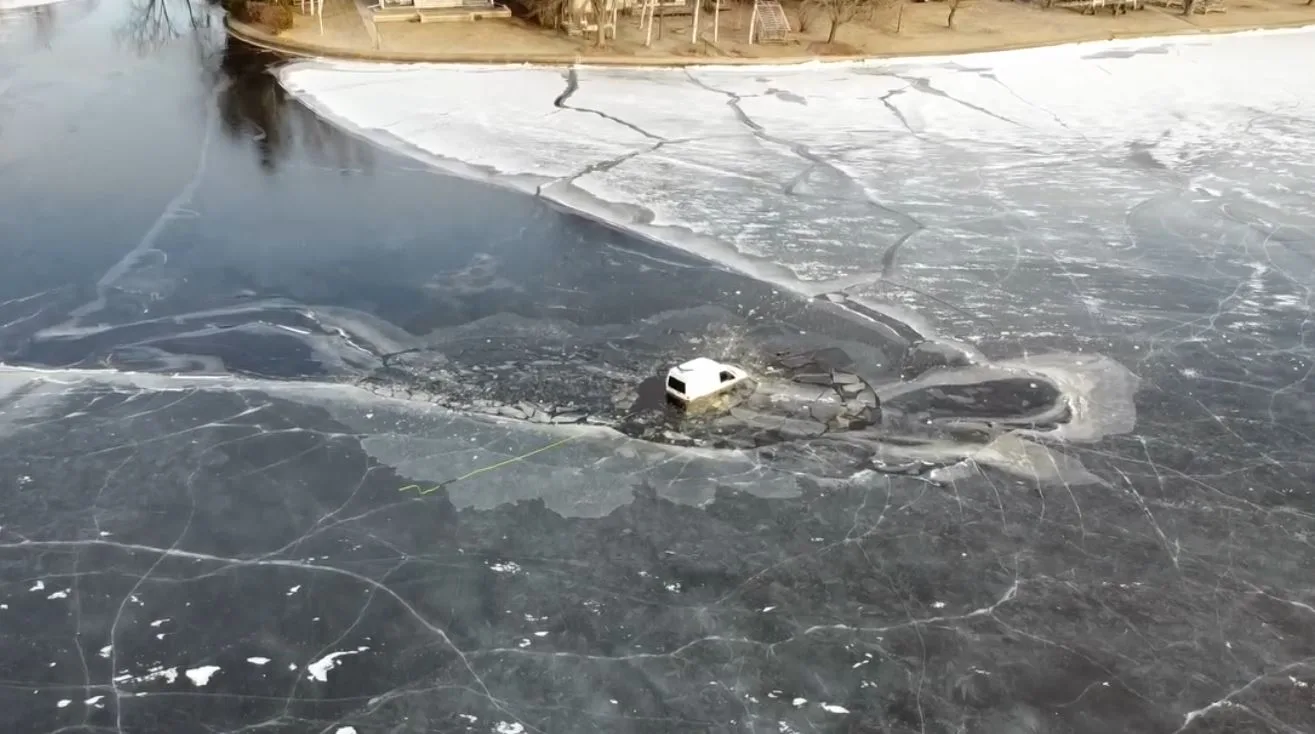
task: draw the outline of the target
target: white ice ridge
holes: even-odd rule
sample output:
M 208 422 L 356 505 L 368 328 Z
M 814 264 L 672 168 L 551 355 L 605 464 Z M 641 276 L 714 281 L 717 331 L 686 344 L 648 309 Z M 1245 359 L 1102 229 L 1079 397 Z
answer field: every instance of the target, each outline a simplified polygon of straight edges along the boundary
M 854 64 L 681 70 L 400 65 L 316 61 L 294 62 L 280 70 L 281 83 L 321 115 L 378 143 L 452 171 L 517 188 L 782 285 L 807 292 L 897 273 L 901 264 L 942 268 L 1000 256 L 1141 261 L 1108 248 L 1129 243 L 1128 208 L 1165 192 L 1167 170 L 1179 178 L 1173 188 L 1227 193 L 1238 188 L 1242 170 L 1261 168 L 1275 179 L 1269 206 L 1292 212 L 1312 209 L 1302 177 L 1308 141 L 1274 123 L 1255 124 L 1258 112 L 1299 120 L 1315 116 L 1315 89 L 1304 72 L 1315 63 L 1315 33 L 1308 29 L 1226 35 L 1126 40 L 939 58 L 879 60 Z M 1062 205 L 1045 200 L 1066 190 L 1102 193 Z M 1009 240 L 983 227 L 1002 221 L 1026 233 Z M 1213 169 L 1203 170 L 1200 153 L 1206 143 L 1222 157 Z M 1231 157 L 1244 147 L 1249 160 Z

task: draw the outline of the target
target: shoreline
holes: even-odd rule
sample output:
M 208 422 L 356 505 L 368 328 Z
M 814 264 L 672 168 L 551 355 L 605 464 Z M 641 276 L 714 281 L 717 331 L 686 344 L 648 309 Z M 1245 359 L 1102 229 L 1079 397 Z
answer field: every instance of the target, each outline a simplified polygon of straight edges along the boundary
M 1094 43 L 1163 39 L 1185 39 L 1262 32 L 1298 31 L 1315 27 L 1315 18 L 1219 28 L 1185 26 L 1171 31 L 1105 33 L 1098 37 L 1063 37 L 1041 42 L 1014 42 L 982 47 L 966 47 L 955 52 L 940 49 L 871 54 L 852 54 L 745 57 L 706 57 L 659 56 L 522 53 L 454 53 L 399 51 L 379 49 L 358 49 L 326 44 L 316 44 L 275 35 L 234 19 L 225 12 L 224 23 L 227 35 L 253 46 L 291 57 L 366 62 L 420 64 L 638 68 L 730 67 L 735 68 L 829 65 L 908 59 L 924 60 Z

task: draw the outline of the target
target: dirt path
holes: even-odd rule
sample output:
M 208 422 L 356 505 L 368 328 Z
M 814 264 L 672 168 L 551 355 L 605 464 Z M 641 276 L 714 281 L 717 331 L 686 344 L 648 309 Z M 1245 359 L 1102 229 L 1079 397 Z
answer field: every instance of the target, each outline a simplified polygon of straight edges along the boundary
M 841 26 L 834 44 L 825 43 L 830 28 L 825 18 L 817 18 L 785 44 L 747 44 L 749 3 L 722 14 L 715 41 L 711 17 L 704 17 L 699 44 L 690 43 L 692 23 L 688 16 L 666 18 L 652 45 L 646 48 L 637 17 L 621 17 L 618 37 L 604 49 L 597 49 L 590 40 L 574 38 L 515 19 L 456 23 L 380 23 L 376 38 L 366 31 L 355 0 L 325 0 L 323 31 L 316 19 L 299 15 L 293 29 L 275 38 L 233 23 L 236 34 L 252 41 L 300 54 L 410 61 L 659 64 L 749 63 L 802 61 L 807 59 L 964 53 L 1082 41 L 1315 24 L 1315 6 L 1304 5 L 1304 0 L 1228 0 L 1227 12 L 1188 16 L 1154 7 L 1121 14 L 1084 15 L 1077 10 L 1009 0 L 967 0 L 957 13 L 955 30 L 947 27 L 947 2 L 908 2 L 899 18 L 893 14 Z M 799 29 L 799 3 L 787 0 L 786 7 L 794 28 Z

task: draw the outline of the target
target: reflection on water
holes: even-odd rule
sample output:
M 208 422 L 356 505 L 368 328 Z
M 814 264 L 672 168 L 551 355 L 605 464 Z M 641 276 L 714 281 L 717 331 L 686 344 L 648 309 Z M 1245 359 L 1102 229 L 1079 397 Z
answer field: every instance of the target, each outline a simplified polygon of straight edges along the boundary
M 216 17 L 207 6 L 196 7 L 190 0 L 134 0 L 129 4 L 128 19 L 116 32 L 119 38 L 142 54 L 148 54 L 166 43 L 188 36 L 192 38 L 198 50 L 204 49 L 204 40 L 208 35 L 205 31 L 210 30 L 216 22 Z M 210 5 L 218 5 L 217 0 Z
M 188 90 L 179 87 L 176 73 L 180 67 L 196 70 L 194 94 L 203 94 L 216 89 L 222 126 L 231 141 L 249 147 L 263 171 L 272 172 L 295 156 L 302 156 L 312 165 L 349 174 L 369 171 L 374 163 L 368 147 L 332 129 L 303 106 L 292 100 L 267 71 L 283 60 L 276 55 L 229 38 L 223 31 L 218 0 L 139 0 L 104 4 L 99 0 L 67 0 L 38 4 L 36 0 L 0 0 L 0 111 L 13 105 L 24 90 L 18 85 L 32 77 L 52 84 L 51 74 L 65 76 L 42 96 L 61 104 L 88 93 L 85 88 L 98 71 L 123 67 L 125 55 L 146 61 L 148 74 L 134 68 L 136 92 L 144 85 L 154 86 L 158 97 L 178 96 Z M 112 138 L 132 137 L 129 131 L 106 130 L 105 143 L 113 146 Z M 104 47 L 110 58 L 92 62 L 98 46 Z M 59 68 L 87 70 L 88 75 L 64 75 Z M 0 130 L 23 122 L 0 117 Z M 46 115 L 42 127 L 58 121 Z M 2 151 L 17 156 L 16 150 Z
M 49 49 L 61 26 L 74 21 L 90 13 L 97 7 L 99 0 L 75 0 L 47 2 L 43 0 L 0 0 L 0 49 L 12 46 L 28 46 L 40 49 Z M 0 57 L 0 72 L 4 71 L 4 59 Z
M 230 39 L 223 51 L 220 67 L 226 85 L 219 92 L 219 110 L 225 133 L 235 141 L 249 140 L 262 169 L 272 172 L 297 152 L 302 153 L 313 164 L 343 173 L 359 173 L 371 170 L 374 162 L 368 146 L 335 130 L 304 106 L 294 101 L 267 71 L 279 59 L 267 51 Z

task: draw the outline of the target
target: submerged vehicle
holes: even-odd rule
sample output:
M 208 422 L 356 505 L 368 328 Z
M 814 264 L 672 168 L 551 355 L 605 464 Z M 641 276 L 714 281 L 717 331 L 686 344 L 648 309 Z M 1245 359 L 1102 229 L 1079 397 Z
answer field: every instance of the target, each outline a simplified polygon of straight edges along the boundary
M 741 368 L 720 363 L 705 357 L 700 357 L 670 368 L 666 383 L 666 394 L 679 405 L 687 408 L 724 394 L 745 383 L 748 378 L 747 373 Z
M 880 422 L 880 405 L 876 393 L 861 376 L 838 369 L 825 360 L 826 354 L 777 354 L 761 365 L 761 373 L 751 377 L 745 370 L 702 357 L 670 369 L 665 391 L 679 411 L 664 415 L 666 426 L 696 441 L 706 441 L 714 445 L 748 447 L 867 428 Z

